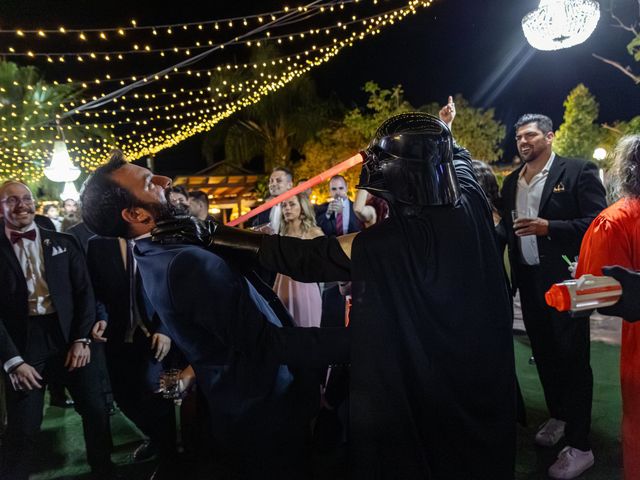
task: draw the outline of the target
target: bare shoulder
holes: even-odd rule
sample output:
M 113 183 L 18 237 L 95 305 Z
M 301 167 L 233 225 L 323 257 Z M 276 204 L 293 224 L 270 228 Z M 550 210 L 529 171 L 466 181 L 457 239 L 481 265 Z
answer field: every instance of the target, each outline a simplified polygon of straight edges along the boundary
M 324 232 L 318 227 L 314 227 L 314 228 L 310 230 L 307 237 L 305 238 L 311 239 L 316 238 L 322 236 L 324 236 Z

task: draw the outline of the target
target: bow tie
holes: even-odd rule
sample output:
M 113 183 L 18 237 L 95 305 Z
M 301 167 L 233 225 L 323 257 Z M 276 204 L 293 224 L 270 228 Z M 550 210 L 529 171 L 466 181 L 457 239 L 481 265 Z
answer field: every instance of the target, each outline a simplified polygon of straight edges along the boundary
M 10 237 L 12 244 L 18 243 L 17 242 L 21 239 L 27 239 L 33 241 L 35 241 L 36 237 L 36 231 L 37 230 L 33 229 L 32 230 L 25 232 L 10 231 Z

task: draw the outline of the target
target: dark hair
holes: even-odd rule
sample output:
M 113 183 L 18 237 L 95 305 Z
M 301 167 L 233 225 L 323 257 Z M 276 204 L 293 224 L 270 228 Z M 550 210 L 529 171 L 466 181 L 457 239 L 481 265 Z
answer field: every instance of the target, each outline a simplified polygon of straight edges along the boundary
M 111 177 L 112 173 L 127 163 L 121 150 L 113 150 L 108 162 L 95 170 L 83 184 L 80 195 L 83 208 L 82 218 L 87 227 L 96 234 L 107 237 L 122 237 L 127 238 L 129 233 L 129 224 L 123 219 L 121 214 L 122 210 L 128 209 L 139 205 L 137 198 L 126 189 L 117 184 Z
M 293 179 L 293 175 L 292 172 L 288 168 L 279 166 L 278 166 L 274 168 L 273 169 L 271 173 L 273 173 L 272 174 L 278 171 L 284 172 L 287 176 L 290 182 L 291 181 L 292 183 Z
M 536 123 L 538 128 L 546 135 L 548 133 L 553 131 L 553 124 L 552 120 L 548 117 L 544 115 L 540 114 L 533 114 L 529 113 L 521 116 L 517 121 L 514 126 L 517 131 L 521 127 L 528 124 L 532 123 Z
M 206 205 L 208 211 L 209 204 L 208 195 L 203 192 L 199 190 L 194 190 L 196 191 L 191 191 L 189 192 L 189 196 L 188 198 L 194 199 Z
M 170 201 L 169 197 L 170 193 L 175 193 L 183 195 L 188 201 L 189 197 L 189 194 L 184 186 L 180 185 L 176 185 L 178 186 L 172 186 L 166 189 L 165 190 L 165 197 L 168 203 Z
M 477 160 L 472 160 L 472 166 L 477 179 L 480 186 L 484 192 L 493 210 L 499 210 L 500 199 L 498 183 L 492 168 L 484 162 Z
M 614 163 L 618 190 L 621 194 L 633 197 L 640 197 L 640 135 L 636 134 L 634 135 L 628 135 L 620 139 L 617 144 L 614 153 Z
M 48 214 L 49 210 L 51 210 L 53 208 L 58 209 L 58 207 L 54 204 L 48 204 L 43 207 L 43 214 L 46 215 Z

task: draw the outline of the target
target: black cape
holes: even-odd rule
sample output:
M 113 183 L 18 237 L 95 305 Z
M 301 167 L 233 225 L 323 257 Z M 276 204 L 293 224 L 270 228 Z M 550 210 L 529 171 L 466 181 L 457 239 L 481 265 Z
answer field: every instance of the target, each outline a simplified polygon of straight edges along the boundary
M 360 284 L 355 290 L 351 315 L 350 460 L 353 479 L 442 479 L 461 480 L 513 478 L 515 455 L 515 410 L 516 400 L 511 308 L 502 262 L 496 244 L 493 222 L 486 198 L 474 177 L 470 164 L 464 159 L 455 161 L 462 197 L 455 207 L 430 208 L 416 216 L 396 216 L 358 234 L 353 243 L 350 262 L 334 238 L 323 238 L 307 241 L 275 236 L 264 239 L 258 259 L 265 267 L 276 269 L 301 281 L 352 279 Z

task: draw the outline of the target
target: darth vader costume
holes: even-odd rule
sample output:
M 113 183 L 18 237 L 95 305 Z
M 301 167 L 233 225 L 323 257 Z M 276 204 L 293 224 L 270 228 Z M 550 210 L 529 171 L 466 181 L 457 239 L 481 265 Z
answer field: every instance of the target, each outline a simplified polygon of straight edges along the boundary
M 345 240 L 327 236 L 311 240 L 261 235 L 217 225 L 209 237 L 198 228 L 165 229 L 164 236 L 176 235 L 210 244 L 218 252 L 243 250 L 254 255 L 262 266 L 305 282 L 339 280 L 351 280 L 356 284 L 351 315 L 351 359 L 349 443 L 351 478 L 367 480 L 383 479 L 494 480 L 514 478 L 516 401 L 511 309 L 501 258 L 495 243 L 493 221 L 486 197 L 475 179 L 468 152 L 454 145 L 448 126 L 437 118 L 418 112 L 392 117 L 382 125 L 366 151 L 359 187 L 388 201 L 392 213 L 388 219 Z

